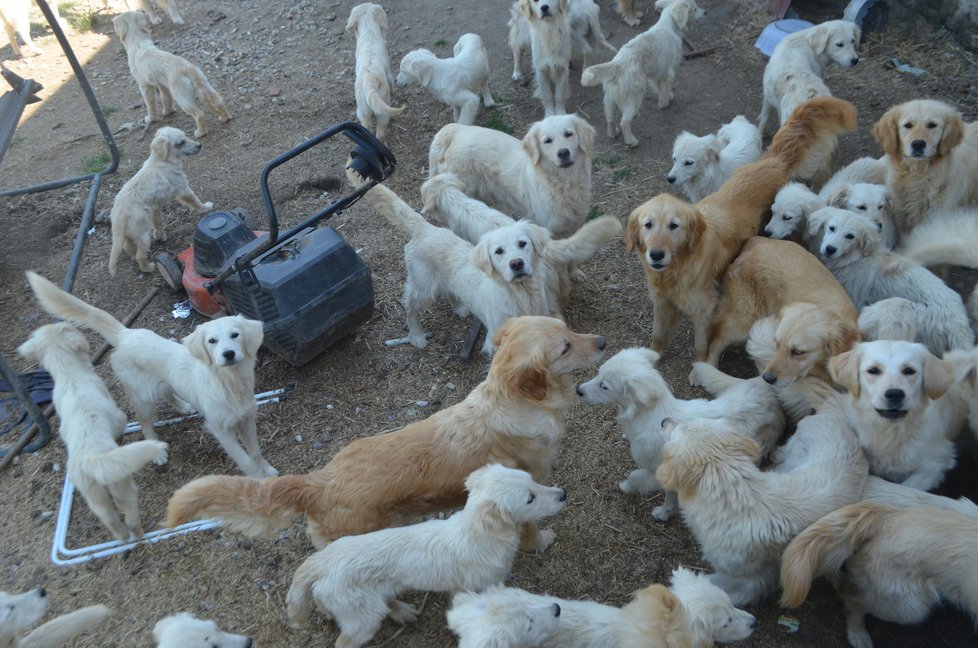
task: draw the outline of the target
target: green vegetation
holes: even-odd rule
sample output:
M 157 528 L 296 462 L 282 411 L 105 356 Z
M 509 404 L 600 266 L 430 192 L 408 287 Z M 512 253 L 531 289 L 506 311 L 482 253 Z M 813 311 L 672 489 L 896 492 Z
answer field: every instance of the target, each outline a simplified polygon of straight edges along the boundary
M 83 167 L 85 173 L 92 174 L 102 171 L 108 167 L 112 158 L 108 151 L 102 151 L 97 154 L 84 160 Z M 123 159 L 124 154 L 121 148 L 119 150 L 120 159 Z
M 97 21 L 99 12 L 89 8 L 80 13 L 72 14 L 66 18 L 77 31 L 84 32 L 94 31 Z
M 118 108 L 110 106 L 102 106 L 100 107 L 103 117 L 107 117 L 114 113 L 118 112 L 119 110 Z
M 586 222 L 596 219 L 604 214 L 603 210 L 597 205 L 591 205 L 588 213 L 586 218 Z
M 489 110 L 489 114 L 484 126 L 484 127 L 497 130 L 510 135 L 515 134 L 515 127 L 505 119 L 503 112 L 495 107 Z
M 443 47 L 447 45 L 447 41 L 444 39 L 439 39 L 434 42 L 435 47 Z

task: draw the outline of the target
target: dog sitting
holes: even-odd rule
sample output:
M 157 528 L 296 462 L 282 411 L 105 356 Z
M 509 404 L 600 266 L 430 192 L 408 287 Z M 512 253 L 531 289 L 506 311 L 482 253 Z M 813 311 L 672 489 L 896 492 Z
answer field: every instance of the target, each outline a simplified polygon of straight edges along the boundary
M 522 79 L 521 63 L 523 51 L 529 41 L 534 79 L 534 96 L 542 102 L 545 116 L 566 114 L 566 104 L 569 94 L 569 70 L 571 55 L 572 33 L 569 4 L 573 0 L 516 0 L 511 9 L 508 41 L 514 57 L 513 80 L 518 81 Z
M 479 590 L 502 582 L 509 574 L 520 543 L 520 526 L 526 522 L 536 522 L 560 512 L 567 497 L 561 488 L 540 486 L 527 472 L 492 463 L 474 471 L 464 481 L 469 494 L 464 509 L 445 520 L 434 519 L 408 526 L 378 530 L 361 535 L 340 538 L 305 560 L 296 572 L 286 597 L 287 614 L 293 627 L 305 626 L 314 604 L 324 614 L 334 618 L 341 631 L 336 646 L 357 648 L 371 640 L 386 616 L 400 623 L 414 622 L 419 610 L 396 597 L 408 589 L 452 592 L 462 590 Z
M 454 57 L 450 59 L 440 59 L 432 52 L 423 48 L 411 51 L 402 58 L 399 73 L 395 80 L 398 86 L 417 84 L 428 89 L 438 100 L 452 107 L 455 123 L 470 125 L 474 123 L 480 99 L 487 108 L 495 105 L 489 89 L 489 68 L 488 55 L 481 39 L 477 34 L 467 33 L 459 38 L 453 49 Z
M 683 518 L 715 572 L 710 580 L 727 592 L 736 606 L 758 602 L 776 589 L 781 552 L 794 535 L 828 512 L 857 500 L 867 475 L 867 461 L 849 424 L 840 396 L 830 393 L 819 399 L 816 413 L 801 419 L 793 436 L 774 455 L 778 469 L 761 472 L 756 465 L 762 451 L 756 441 L 737 432 L 737 427 L 723 420 L 700 419 L 666 427 L 671 436 L 663 451 L 663 460 L 656 473 L 658 481 L 666 488 L 677 491 Z
M 739 641 L 750 636 L 757 622 L 753 615 L 734 607 L 726 593 L 711 583 L 708 576 L 681 567 L 673 570 L 671 587 L 655 584 L 633 593 L 631 602 L 620 609 L 590 601 L 569 600 L 535 594 L 516 588 L 491 587 L 480 594 L 465 592 L 456 594 L 447 616 L 449 627 L 460 636 L 460 648 L 476 648 L 488 645 L 517 648 L 530 645 L 545 648 L 603 648 L 609 646 L 688 646 L 692 648 L 707 648 L 719 643 Z M 544 629 L 533 628 L 539 633 L 534 642 L 487 643 L 487 639 L 516 634 L 524 625 L 528 611 L 555 609 L 559 615 L 546 617 Z
M 457 404 L 393 432 L 360 438 L 343 448 L 326 466 L 309 474 L 261 480 L 212 475 L 192 481 L 175 492 L 168 505 L 166 526 L 176 526 L 194 518 L 217 517 L 235 530 L 251 535 L 266 535 L 290 525 L 295 515 L 304 514 L 310 539 L 319 549 L 340 536 L 365 533 L 411 520 L 414 516 L 450 510 L 464 503 L 463 482 L 468 473 L 489 462 L 502 461 L 528 471 L 538 483 L 548 480 L 565 424 L 565 414 L 574 403 L 573 372 L 592 366 L 601 356 L 606 343 L 602 336 L 574 333 L 560 320 L 543 317 L 510 318 L 497 332 L 495 353 L 486 379 Z M 552 543 L 556 534 L 529 526 L 524 529 L 524 549 L 541 551 Z
M 703 17 L 704 13 L 693 0 L 656 0 L 655 6 L 661 13 L 659 20 L 645 32 L 633 38 L 620 48 L 612 61 L 587 67 L 583 72 L 581 82 L 583 86 L 604 85 L 604 107 L 608 137 L 613 139 L 620 133 L 626 146 L 633 147 L 639 144 L 630 126 L 641 108 L 647 89 L 654 88 L 657 95 L 659 108 L 666 108 L 673 100 L 673 87 L 678 67 L 683 58 L 682 39 L 690 19 Z
M 722 418 L 737 423 L 739 432 L 758 440 L 764 457 L 771 451 L 783 432 L 785 420 L 774 392 L 759 378 L 744 380 L 732 377 L 705 363 L 694 363 L 694 369 L 705 388 L 715 395 L 715 399 L 681 400 L 673 396 L 664 378 L 655 368 L 659 355 L 646 347 L 621 350 L 602 364 L 596 377 L 578 386 L 577 392 L 588 405 L 618 405 L 617 420 L 629 442 L 633 460 L 640 467 L 619 483 L 619 489 L 626 494 L 635 493 L 646 495 L 664 489 L 655 479 L 655 472 L 662 460 L 662 448 L 669 439 L 661 424 L 667 419 L 683 422 L 699 418 Z M 678 504 L 675 491 L 665 491 L 665 502 L 651 511 L 652 516 L 661 521 L 669 521 Z
M 666 178 L 669 183 L 682 190 L 689 200 L 696 202 L 719 189 L 738 167 L 756 161 L 761 157 L 762 145 L 760 131 L 741 114 L 721 127 L 717 133 L 699 137 L 685 131 L 679 134 L 673 144 L 672 155 L 673 166 Z
M 125 541 L 132 537 L 141 538 L 143 533 L 138 506 L 138 490 L 132 475 L 145 464 L 166 457 L 168 444 L 160 441 L 144 440 L 122 446 L 116 445 L 125 430 L 127 420 L 92 367 L 90 348 L 85 336 L 70 324 L 58 323 L 43 326 L 32 333 L 29 339 L 18 348 L 19 353 L 30 360 L 39 362 L 55 379 L 53 400 L 60 418 L 59 434 L 68 451 L 67 473 L 91 509 L 117 540 Z M 124 520 L 120 518 L 116 508 L 122 511 Z
M 859 648 L 872 648 L 873 642 L 865 626 L 865 615 L 870 614 L 882 620 L 903 624 L 916 624 L 925 621 L 933 607 L 944 602 L 965 611 L 974 619 L 978 614 L 978 547 L 973 540 L 978 534 L 978 519 L 957 512 L 929 506 L 898 508 L 867 502 L 861 502 L 835 510 L 805 529 L 787 546 L 782 560 L 781 579 L 784 590 L 781 603 L 787 607 L 797 607 L 806 599 L 814 577 L 822 575 L 831 576 L 845 608 L 849 645 Z
M 103 605 L 96 605 L 83 608 L 48 621 L 23 637 L 18 636 L 36 623 L 48 612 L 49 600 L 45 589 L 40 588 L 18 595 L 0 592 L 0 645 L 4 648 L 59 648 L 69 641 L 101 623 L 112 613 L 111 609 Z
M 251 648 L 252 640 L 246 636 L 234 634 L 222 631 L 214 621 L 198 619 L 188 612 L 183 612 L 160 619 L 155 625 L 153 631 L 153 636 L 158 648 Z
M 954 440 L 967 423 L 970 391 L 965 385 L 957 380 L 958 370 L 952 363 L 934 356 L 921 344 L 903 341 L 880 340 L 857 344 L 851 351 L 834 356 L 828 364 L 833 380 L 848 391 L 847 410 L 869 462 L 870 473 L 924 491 L 936 488 L 956 462 Z
M 28 281 L 41 306 L 49 313 L 100 334 L 115 348 L 110 360 L 111 367 L 129 398 L 144 435 L 150 439 L 157 440 L 153 424 L 158 399 L 164 399 L 182 413 L 198 412 L 204 420 L 204 425 L 242 472 L 257 478 L 278 475 L 277 471 L 261 455 L 255 422 L 254 369 L 257 352 L 263 339 L 262 323 L 239 315 L 219 318 L 200 324 L 179 343 L 166 339 L 147 329 L 129 329 L 109 314 L 61 290 L 45 278 L 28 270 Z
M 232 118 L 220 94 L 213 88 L 199 67 L 181 57 L 157 48 L 151 39 L 149 19 L 143 12 L 129 11 L 115 16 L 112 21 L 115 31 L 126 50 L 130 70 L 138 86 L 148 113 L 144 121 L 146 128 L 161 118 L 156 98 L 158 93 L 162 102 L 164 116 L 173 113 L 173 102 L 195 120 L 194 137 L 206 136 L 205 109 L 214 112 L 223 124 Z
M 400 115 L 403 109 L 390 106 L 391 87 L 396 83 L 391 72 L 386 40 L 388 26 L 386 14 L 382 6 L 374 3 L 361 3 L 352 8 L 345 30 L 356 38 L 355 96 L 357 120 L 365 127 L 374 132 L 379 140 L 385 140 L 390 120 Z
M 154 236 L 158 241 L 165 241 L 161 211 L 162 207 L 175 200 L 198 213 L 213 209 L 213 202 L 202 203 L 190 186 L 183 168 L 184 158 L 199 154 L 202 144 L 188 138 L 184 132 L 172 127 L 164 127 L 157 130 L 150 146 L 150 155 L 136 174 L 125 183 L 116 196 L 110 214 L 112 229 L 112 244 L 108 267 L 110 275 L 116 275 L 119 257 L 123 251 L 135 258 L 142 272 L 155 272 L 155 266 L 149 262 L 148 256 Z

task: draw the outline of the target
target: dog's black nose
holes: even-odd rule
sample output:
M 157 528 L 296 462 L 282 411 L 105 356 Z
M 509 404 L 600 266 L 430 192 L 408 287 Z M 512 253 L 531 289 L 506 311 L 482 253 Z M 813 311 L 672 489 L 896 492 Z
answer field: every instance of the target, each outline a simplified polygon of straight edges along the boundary
M 570 158 L 571 153 L 569 149 L 564 148 L 558 150 L 557 154 L 559 159 L 566 160 Z
M 777 376 L 768 372 L 764 372 L 762 375 L 762 379 L 768 384 L 773 385 L 777 382 Z
M 227 350 L 222 353 L 222 356 L 227 360 L 234 360 L 237 353 L 233 350 Z
M 767 229 L 765 229 L 762 231 L 762 235 L 766 237 L 770 238 L 772 234 L 772 232 Z
M 38 591 L 38 595 L 43 598 L 46 597 L 47 593 L 45 588 L 39 588 Z
M 509 262 L 510 268 L 515 271 L 522 271 L 525 265 L 524 260 L 520 259 L 515 259 Z
M 553 604 L 554 611 L 554 615 L 555 617 L 559 617 L 561 613 L 561 610 L 560 605 L 555 603 L 556 604 Z
M 244 646 L 244 648 L 251 648 L 252 646 L 252 641 L 249 637 L 246 642 Z
M 561 493 L 559 499 L 562 502 L 566 500 L 566 491 L 563 489 L 561 489 Z
M 905 393 L 902 389 L 887 389 L 884 393 L 885 398 L 889 401 L 902 401 L 905 397 Z
M 676 182 L 676 177 L 671 175 L 666 177 L 668 183 L 673 184 Z
M 827 246 L 824 251 L 826 256 L 831 256 L 837 252 L 837 248 L 833 246 Z
M 750 626 L 752 628 L 756 628 L 758 624 L 758 621 L 756 617 L 752 617 L 752 620 Z
M 851 62 L 851 65 L 856 65 L 859 61 L 860 59 L 857 57 L 853 57 L 850 62 Z
M 661 261 L 665 256 L 665 252 L 661 250 L 649 250 L 649 256 L 652 261 Z
M 584 397 L 584 393 L 581 387 L 579 385 L 576 389 L 576 394 L 577 392 L 578 396 Z
M 926 147 L 926 141 L 919 139 L 911 141 L 911 150 L 915 153 L 922 153 Z
M 547 4 L 545 4 L 540 6 L 540 11 L 542 15 L 547 15 L 550 11 L 550 6 Z
M 599 336 L 597 341 L 597 345 L 598 349 L 602 351 L 605 349 L 606 345 L 606 340 L 604 336 Z

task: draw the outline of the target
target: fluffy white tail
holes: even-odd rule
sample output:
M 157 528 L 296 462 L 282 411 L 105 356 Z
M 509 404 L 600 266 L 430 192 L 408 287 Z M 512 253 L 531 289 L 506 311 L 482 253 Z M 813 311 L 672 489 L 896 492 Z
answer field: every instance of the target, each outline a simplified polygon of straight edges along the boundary
M 75 637 L 100 623 L 112 613 L 111 609 L 103 605 L 94 605 L 72 612 L 52 620 L 35 629 L 16 644 L 20 648 L 58 648 Z
M 117 482 L 131 475 L 145 465 L 165 453 L 168 447 L 166 442 L 155 440 L 144 440 L 121 446 L 106 453 L 88 455 L 85 460 L 86 472 L 99 483 L 106 485 Z
M 117 346 L 119 335 L 126 327 L 108 313 L 90 305 L 70 294 L 65 292 L 43 277 L 31 271 L 27 271 L 26 275 L 31 287 L 41 306 L 50 314 L 61 318 L 76 325 L 93 330 L 105 338 L 111 345 Z

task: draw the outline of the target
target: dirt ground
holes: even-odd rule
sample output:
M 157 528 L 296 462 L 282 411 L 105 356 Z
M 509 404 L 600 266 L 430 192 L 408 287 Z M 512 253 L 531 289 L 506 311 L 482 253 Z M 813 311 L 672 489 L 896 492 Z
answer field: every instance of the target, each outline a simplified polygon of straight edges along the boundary
M 74 567 L 55 567 L 49 557 L 65 462 L 63 446 L 56 440 L 0 476 L 0 589 L 12 592 L 44 585 L 51 593 L 53 613 L 101 602 L 116 609 L 115 617 L 77 646 L 123 647 L 148 645 L 155 620 L 182 609 L 217 620 L 223 627 L 252 636 L 259 647 L 329 645 L 336 637 L 335 626 L 318 615 L 300 632 L 287 627 L 283 600 L 295 568 L 312 550 L 299 523 L 273 540 L 251 540 L 219 530 L 172 539 Z M 185 166 L 197 195 L 221 208 L 244 207 L 263 222 L 257 179 L 265 161 L 333 124 L 353 117 L 354 40 L 343 32 L 352 0 L 313 2 L 178 0 L 187 25 L 165 23 L 153 30 L 158 46 L 196 61 L 225 98 L 235 119 L 223 126 L 211 115 L 203 151 Z M 377 304 L 372 318 L 353 335 L 299 369 L 262 350 L 256 376 L 260 390 L 295 385 L 289 401 L 259 410 L 263 454 L 283 473 L 316 469 L 354 438 L 397 428 L 456 402 L 484 377 L 489 362 L 480 356 L 466 364 L 457 357 L 468 326 L 440 302 L 423 320 L 433 336 L 427 349 L 387 348 L 382 340 L 402 335 L 403 237 L 370 210 L 357 206 L 331 221 L 371 266 Z M 611 409 L 577 406 L 572 410 L 553 478 L 569 494 L 568 508 L 551 522 L 559 540 L 544 555 L 518 555 L 510 584 L 563 597 L 623 604 L 633 590 L 663 580 L 680 564 L 708 568 L 679 517 L 664 525 L 648 515 L 657 500 L 622 495 L 616 484 L 633 466 Z M 683 62 L 672 105 L 661 111 L 648 99 L 636 124 L 641 146 L 631 151 L 605 137 L 600 89 L 579 87 L 580 57 L 575 52 L 570 106 L 598 128 L 594 166 L 594 210 L 622 218 L 647 198 L 666 190 L 672 140 L 680 130 L 709 133 L 737 114 L 758 115 L 764 57 L 751 45 L 768 18 L 749 0 L 702 0 L 708 15 L 687 33 L 693 48 L 716 50 Z M 889 106 L 915 97 L 938 97 L 958 106 L 970 121 L 978 111 L 978 72 L 972 56 L 893 2 L 887 32 L 868 36 L 863 61 L 853 71 L 827 70 L 827 85 L 860 108 L 860 129 L 842 138 L 835 164 L 880 152 L 870 126 Z M 43 102 L 30 108 L 0 169 L 0 186 L 6 188 L 83 173 L 104 151 L 93 120 L 49 30 L 37 21 L 34 30 L 44 55 L 16 61 L 8 45 L 0 54 L 11 70 L 44 83 Z M 0 200 L 0 353 L 19 370 L 30 369 L 13 351 L 34 327 L 47 321 L 27 289 L 22 270 L 33 269 L 61 282 L 89 186 Z M 417 0 L 387 3 L 390 58 L 395 69 L 403 54 L 422 45 L 448 57 L 458 35 L 479 32 L 490 52 L 495 110 L 479 112 L 478 124 L 510 128 L 519 137 L 542 113 L 529 88 L 510 81 L 511 57 L 505 42 L 509 0 L 486 0 L 476 3 Z M 639 261 L 612 241 L 583 267 L 588 276 L 564 312 L 572 329 L 606 335 L 609 351 L 648 343 L 653 315 Z M 69 39 L 80 57 L 123 153 L 119 171 L 106 179 L 96 209 L 108 212 L 112 197 L 148 155 L 148 143 L 128 128 L 145 114 L 123 50 L 111 30 L 111 10 L 98 14 L 94 31 L 69 30 Z M 169 494 L 200 474 L 237 472 L 215 442 L 194 422 L 162 430 L 171 447 L 169 465 L 137 474 L 146 530 L 156 529 Z M 753 608 L 760 625 L 744 646 L 844 646 L 843 613 L 830 588 L 822 583 L 799 610 L 783 611 L 772 602 Z M 418 88 L 399 89 L 394 102 L 407 107 L 388 135 L 400 166 L 387 184 L 417 206 L 429 141 L 452 114 Z M 347 140 L 339 137 L 272 177 L 279 217 L 288 225 L 321 208 L 337 194 Z M 106 275 L 109 235 L 107 219 L 93 228 L 74 293 L 121 318 L 162 279 L 140 274 L 127 258 L 114 281 Z M 910 628 L 869 620 L 877 646 L 974 646 L 973 624 L 960 613 L 940 610 L 928 624 Z M 446 595 L 413 593 L 407 599 L 424 607 L 419 622 L 403 628 L 387 623 L 371 645 L 454 646 L 444 622 Z M 162 290 L 135 323 L 179 339 L 201 319 L 173 319 L 170 307 L 183 298 Z M 701 396 L 685 384 L 691 355 L 689 331 L 684 328 L 660 366 L 680 397 Z M 77 548 L 110 539 L 77 497 L 67 545 Z M 650 0 L 639 1 L 648 14 L 638 29 L 624 25 L 608 0 L 602 0 L 602 24 L 610 42 L 619 46 L 655 20 Z M 175 207 L 165 215 L 172 253 L 189 245 L 197 216 Z M 974 462 L 964 457 L 944 492 L 977 496 Z M 841 16 L 844 1 L 793 3 L 801 16 L 814 22 Z M 741 376 L 752 372 L 741 351 L 726 355 L 723 368 Z M 178 111 L 163 123 L 192 131 L 192 120 Z M 893 70 L 892 59 L 926 70 L 920 77 Z M 785 612 L 800 623 L 795 634 L 777 622 Z M 117 395 L 117 382 L 104 367 L 99 369 Z M 67 14 L 83 13 L 80 1 Z

